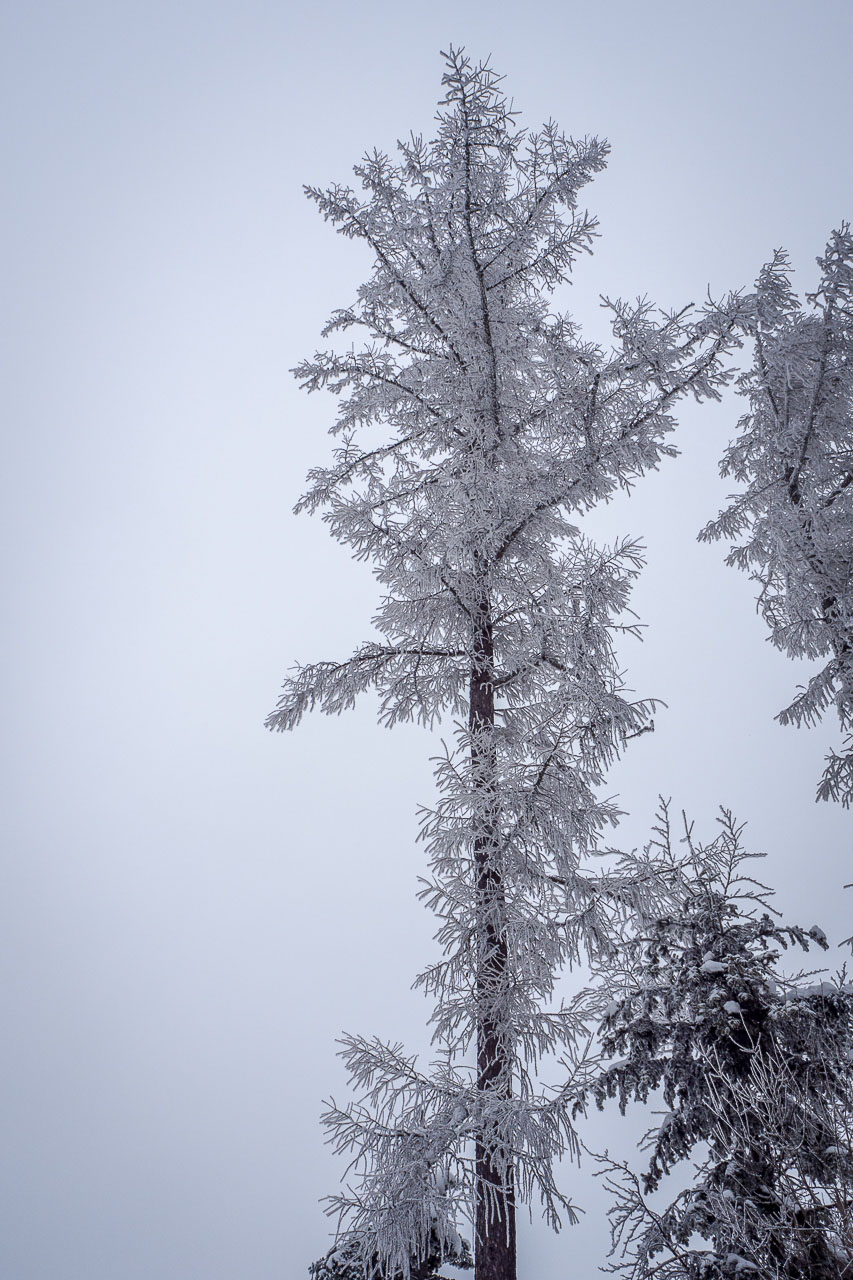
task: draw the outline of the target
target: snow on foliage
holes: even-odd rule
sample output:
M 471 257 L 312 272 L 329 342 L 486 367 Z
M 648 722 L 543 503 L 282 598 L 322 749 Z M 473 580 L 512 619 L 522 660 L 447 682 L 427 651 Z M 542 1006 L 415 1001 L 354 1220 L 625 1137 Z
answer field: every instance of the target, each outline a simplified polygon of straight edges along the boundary
M 365 1250 L 364 1242 L 355 1236 L 329 1250 L 325 1256 L 309 1267 L 310 1280 L 401 1280 L 402 1273 L 391 1274 L 381 1268 L 378 1257 Z M 468 1243 L 460 1239 L 458 1243 L 442 1246 L 434 1230 L 429 1239 L 427 1250 L 421 1257 L 412 1260 L 409 1274 L 412 1280 L 443 1280 L 439 1273 L 444 1265 L 470 1271 L 473 1264 Z
M 853 804 L 853 241 L 848 223 L 833 233 L 819 264 L 821 275 L 817 290 L 802 303 L 791 289 L 789 258 L 779 249 L 759 275 L 744 328 L 754 344 L 754 365 L 736 384 L 751 406 L 738 425 L 738 435 L 723 457 L 720 471 L 746 487 L 700 535 L 703 540 L 724 539 L 734 542 L 726 562 L 749 572 L 760 585 L 758 607 L 768 626 L 772 643 L 790 656 L 825 660 L 822 668 L 778 718 L 783 724 L 813 724 L 834 704 L 845 736 L 841 751 L 830 753 L 817 796 Z
M 377 692 L 382 722 L 455 720 L 455 743 L 437 763 L 438 798 L 422 822 L 430 869 L 422 895 L 439 920 L 440 957 L 417 980 L 434 1002 L 433 1031 L 443 1064 L 422 1073 L 400 1048 L 352 1035 L 343 1052 L 360 1099 L 325 1117 L 334 1147 L 352 1156 L 348 1187 L 333 1200 L 348 1238 L 388 1274 L 408 1276 L 437 1238 L 439 1252 L 451 1248 L 462 1220 L 474 1223 L 478 1276 L 514 1276 L 515 1202 L 539 1196 L 553 1225 L 574 1211 L 555 1184 L 553 1162 L 576 1148 L 567 1085 L 543 1091 L 536 1078 L 543 1057 L 571 1054 L 583 1024 L 570 1008 L 552 1008 L 555 977 L 575 957 L 609 950 L 610 916 L 649 900 L 654 886 L 635 883 L 632 859 L 602 877 L 581 864 L 618 811 L 595 794 L 612 759 L 649 723 L 653 703 L 627 697 L 613 645 L 616 633 L 636 630 L 625 611 L 643 553 L 634 540 L 598 548 L 576 528 L 577 517 L 672 454 L 673 407 L 682 395 L 716 398 L 728 377 L 722 361 L 735 344 L 735 303 L 659 315 L 648 302 L 608 301 L 615 343 L 608 352 L 585 340 L 571 318 L 548 311 L 548 296 L 592 243 L 597 224 L 579 205 L 580 191 L 605 164 L 608 146 L 594 137 L 573 141 L 551 122 L 535 133 L 519 129 L 491 69 L 449 52 L 435 139 L 400 141 L 397 160 L 375 151 L 354 168 L 362 193 L 341 185 L 306 192 L 341 235 L 365 242 L 375 262 L 355 301 L 332 314 L 324 334 L 358 336 L 361 344 L 321 351 L 294 371 L 306 390 L 328 389 L 339 397 L 334 461 L 313 471 L 298 510 L 321 510 L 333 536 L 372 564 L 383 593 L 371 638 L 351 656 L 296 668 L 268 725 L 290 730 L 311 707 L 338 714 L 367 689 Z
M 675 854 L 665 807 L 648 859 L 672 875 L 674 906 L 664 917 L 637 919 L 626 934 L 623 973 L 607 977 L 610 992 L 619 981 L 627 993 L 609 1005 L 600 1032 L 605 1061 L 591 1092 L 599 1106 L 615 1097 L 623 1111 L 632 1100 L 647 1101 L 659 1089 L 669 1113 L 645 1138 L 650 1163 L 641 1177 L 626 1164 L 604 1159 L 604 1174 L 614 1199 L 612 1221 L 615 1261 L 609 1270 L 637 1280 L 705 1280 L 754 1273 L 769 1280 L 828 1280 L 853 1274 L 853 1161 L 851 1150 L 853 1102 L 848 1063 L 853 1042 L 853 991 L 842 974 L 836 982 L 803 983 L 800 977 L 785 979 L 777 969 L 783 949 L 827 944 L 821 929 L 782 925 L 769 906 L 770 891 L 746 874 L 742 829 L 724 812 L 720 836 L 708 845 L 695 844 L 688 828 L 686 857 Z M 676 1164 L 695 1159 L 693 1183 L 662 1209 L 650 1198 Z

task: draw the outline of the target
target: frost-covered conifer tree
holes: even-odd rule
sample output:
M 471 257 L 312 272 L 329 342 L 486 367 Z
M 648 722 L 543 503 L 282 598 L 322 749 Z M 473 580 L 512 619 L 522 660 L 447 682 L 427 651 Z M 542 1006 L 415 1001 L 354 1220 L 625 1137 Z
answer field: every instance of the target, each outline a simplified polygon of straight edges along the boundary
M 853 1103 L 849 1061 L 853 1050 L 853 992 L 845 980 L 817 983 L 782 977 L 778 965 L 783 948 L 827 943 L 821 930 L 783 926 L 770 910 L 767 889 L 745 873 L 741 828 L 724 812 L 721 833 L 710 845 L 695 844 L 688 830 L 688 855 L 682 860 L 675 856 L 665 808 L 648 864 L 668 871 L 674 899 L 667 915 L 636 920 L 621 951 L 624 968 L 606 979 L 622 995 L 608 1006 L 600 1031 L 606 1064 L 592 1089 L 599 1106 L 614 1096 L 623 1111 L 631 1100 L 646 1102 L 659 1089 L 667 1110 L 645 1139 L 650 1164 L 640 1178 L 627 1163 L 603 1162 L 613 1200 L 612 1223 L 616 1261 L 610 1269 L 633 1280 L 718 1280 L 738 1276 L 767 1280 L 835 1280 L 853 1273 L 853 1159 L 850 1144 Z M 691 1184 L 663 1207 L 652 1197 L 671 1168 L 698 1156 Z
M 540 1195 L 551 1223 L 571 1208 L 555 1186 L 552 1161 L 575 1143 L 565 1089 L 547 1093 L 536 1083 L 541 1056 L 570 1050 L 578 1027 L 569 1010 L 553 1007 L 554 981 L 567 960 L 604 945 L 608 892 L 618 893 L 620 872 L 594 882 L 579 861 L 617 811 L 595 795 L 608 763 L 648 722 L 652 704 L 626 698 L 614 649 L 642 552 L 632 540 L 597 548 L 577 529 L 576 518 L 670 454 L 671 409 L 681 395 L 715 396 L 726 377 L 720 359 L 733 343 L 730 312 L 710 305 L 701 313 L 656 314 L 647 302 L 611 304 L 614 350 L 586 343 L 569 317 L 549 313 L 547 298 L 591 244 L 596 222 L 578 206 L 580 190 L 604 164 L 608 146 L 594 138 L 572 141 L 551 122 L 534 134 L 518 129 L 492 70 L 450 51 L 435 139 L 401 141 L 397 160 L 372 152 L 355 168 L 362 194 L 344 186 L 307 190 L 325 218 L 371 250 L 375 265 L 353 304 L 333 313 L 325 335 L 359 335 L 361 343 L 320 352 L 295 371 L 309 392 L 325 387 L 340 397 L 334 462 L 314 471 L 298 510 L 322 510 L 333 536 L 372 563 L 384 594 L 374 623 L 379 634 L 350 656 L 295 669 L 268 724 L 290 730 L 312 706 L 337 714 L 366 690 L 376 690 L 383 722 L 455 720 L 457 745 L 437 764 L 438 799 L 422 823 L 431 870 L 423 896 L 438 918 L 441 955 L 417 980 L 435 1003 L 432 1025 L 443 1062 L 425 1073 L 399 1047 L 351 1035 L 343 1053 L 361 1100 L 325 1116 L 332 1141 L 353 1158 L 348 1190 L 336 1198 L 347 1241 L 359 1243 L 366 1270 L 409 1276 L 434 1246 L 452 1254 L 465 1220 L 473 1226 L 477 1280 L 514 1280 L 516 1200 Z
M 841 751 L 831 753 L 817 793 L 820 798 L 853 802 L 853 238 L 847 223 L 831 236 L 822 259 L 820 284 L 804 305 L 791 289 L 788 258 L 780 249 L 759 276 L 746 329 L 754 341 L 753 367 L 737 381 L 751 408 L 738 423 L 738 436 L 725 452 L 720 471 L 747 486 L 699 537 L 735 540 L 726 562 L 748 571 L 761 587 L 757 605 L 770 629 L 771 643 L 790 656 L 825 659 L 823 667 L 778 718 L 784 724 L 814 724 L 834 702 L 845 737 Z
M 309 1267 L 310 1280 L 364 1280 L 365 1274 L 378 1277 L 382 1280 L 402 1280 L 402 1273 L 398 1271 L 393 1277 L 383 1268 L 379 1259 L 359 1237 L 351 1236 L 338 1245 L 334 1246 L 320 1259 Z M 440 1275 L 443 1265 L 469 1271 L 473 1266 L 469 1245 L 461 1239 L 454 1244 L 440 1239 L 434 1228 L 430 1235 L 427 1249 L 410 1267 L 410 1280 L 447 1280 Z

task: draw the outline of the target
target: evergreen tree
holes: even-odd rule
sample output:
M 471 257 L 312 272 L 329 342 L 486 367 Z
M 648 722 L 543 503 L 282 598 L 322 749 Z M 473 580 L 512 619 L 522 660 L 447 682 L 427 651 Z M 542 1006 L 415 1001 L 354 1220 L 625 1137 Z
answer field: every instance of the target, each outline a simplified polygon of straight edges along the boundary
M 378 1257 L 365 1249 L 365 1243 L 356 1237 L 352 1237 L 331 1248 L 324 1257 L 308 1267 L 311 1280 L 365 1280 L 366 1275 L 381 1280 L 389 1280 L 389 1272 L 382 1270 Z M 473 1265 L 469 1244 L 460 1238 L 455 1242 L 442 1242 L 433 1229 L 430 1237 L 427 1251 L 419 1258 L 413 1259 L 410 1268 L 410 1280 L 447 1280 L 440 1275 L 442 1266 L 448 1265 L 468 1271 Z M 402 1280 L 402 1273 L 398 1272 L 390 1280 Z
M 435 139 L 399 142 L 399 161 L 371 152 L 355 169 L 364 195 L 342 185 L 307 193 L 342 235 L 364 241 L 374 257 L 373 271 L 352 305 L 333 313 L 325 335 L 363 333 L 364 345 L 320 352 L 294 371 L 309 392 L 325 387 L 340 397 L 334 463 L 314 471 L 298 510 L 323 510 L 333 536 L 372 563 L 384 594 L 374 623 L 379 634 L 344 661 L 324 661 L 295 669 L 268 724 L 290 730 L 312 706 L 337 714 L 367 689 L 378 692 L 382 722 L 456 720 L 456 745 L 437 764 L 438 799 L 422 825 L 432 873 L 422 895 L 438 917 L 442 957 L 417 979 L 436 1004 L 431 1024 L 443 1063 L 425 1073 L 397 1046 L 350 1035 L 343 1053 L 361 1100 L 324 1117 L 335 1147 L 351 1153 L 353 1186 L 332 1201 L 367 1265 L 408 1278 L 437 1235 L 439 1252 L 452 1246 L 460 1220 L 473 1222 L 477 1280 L 514 1280 L 516 1200 L 540 1195 L 551 1224 L 574 1212 L 553 1181 L 554 1158 L 576 1147 L 566 1089 L 544 1092 L 536 1080 L 542 1055 L 570 1052 L 579 1026 L 570 1009 L 553 1009 L 554 982 L 563 965 L 607 937 L 607 902 L 630 895 L 630 865 L 598 881 L 580 863 L 618 811 L 595 795 L 609 762 L 648 722 L 653 704 L 627 698 L 614 651 L 614 634 L 635 629 L 624 620 L 630 585 L 641 564 L 641 548 L 629 539 L 598 549 L 576 527 L 578 517 L 672 453 L 673 408 L 680 396 L 716 397 L 727 377 L 720 362 L 733 344 L 733 306 L 657 315 L 647 301 L 609 303 L 616 346 L 607 352 L 584 340 L 568 316 L 549 313 L 547 299 L 592 241 L 596 222 L 578 206 L 580 190 L 604 165 L 608 146 L 595 138 L 572 141 L 551 122 L 533 134 L 519 130 L 492 70 L 450 51 Z
M 748 571 L 761 586 L 757 605 L 769 628 L 772 644 L 790 656 L 825 659 L 823 667 L 778 718 L 782 724 L 814 724 L 834 702 L 845 737 L 841 750 L 830 753 L 817 796 L 853 804 L 853 241 L 848 223 L 833 233 L 819 264 L 821 275 L 818 289 L 803 304 L 791 289 L 789 259 L 780 249 L 759 276 L 744 327 L 754 343 L 753 367 L 738 380 L 738 391 L 749 400 L 750 409 L 738 422 L 738 436 L 725 452 L 720 472 L 747 486 L 699 537 L 735 540 L 726 562 Z
M 625 1163 L 606 1162 L 609 1187 L 615 1198 L 612 1219 L 615 1252 L 624 1252 L 611 1269 L 634 1279 L 705 1280 L 742 1275 L 762 1280 L 834 1280 L 853 1273 L 853 1156 L 850 1145 L 853 1098 L 849 1073 L 853 1043 L 853 991 L 843 980 L 803 985 L 802 979 L 785 981 L 777 968 L 782 949 L 827 944 L 821 930 L 782 925 L 769 908 L 769 890 L 745 874 L 741 830 L 725 812 L 719 839 L 703 847 L 688 840 L 688 855 L 680 864 L 674 855 L 665 810 L 652 858 L 668 867 L 677 890 L 672 912 L 639 927 L 624 948 L 626 966 L 620 980 L 628 991 L 608 1007 L 600 1032 L 605 1058 L 615 1060 L 603 1068 L 592 1091 L 599 1106 L 615 1096 L 623 1112 L 631 1100 L 646 1102 L 659 1089 L 668 1112 L 645 1139 L 651 1158 L 641 1178 Z M 691 1183 L 664 1209 L 648 1198 L 674 1166 L 696 1157 Z

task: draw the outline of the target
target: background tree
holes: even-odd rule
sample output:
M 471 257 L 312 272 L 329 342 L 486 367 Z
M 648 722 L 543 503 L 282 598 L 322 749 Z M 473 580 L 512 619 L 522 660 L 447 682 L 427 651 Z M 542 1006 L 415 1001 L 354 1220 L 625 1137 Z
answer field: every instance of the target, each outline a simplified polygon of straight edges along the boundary
M 616 346 L 608 353 L 583 340 L 569 317 L 549 313 L 546 300 L 593 238 L 595 221 L 577 207 L 580 190 L 605 163 L 606 143 L 566 138 L 552 122 L 530 135 L 517 128 L 493 70 L 450 51 L 436 138 L 400 142 L 398 163 L 374 151 L 355 168 L 364 196 L 343 185 L 307 193 L 342 235 L 364 241 L 374 256 L 373 270 L 354 304 L 334 313 L 324 334 L 364 333 L 364 346 L 320 352 L 294 371 L 309 391 L 325 387 L 341 397 L 333 465 L 315 470 L 298 510 L 323 509 L 332 534 L 372 564 L 384 594 L 374 623 L 380 636 L 345 661 L 325 661 L 295 669 L 268 724 L 291 729 L 312 706 L 336 714 L 367 689 L 378 693 L 381 721 L 456 719 L 456 744 L 437 764 L 438 800 L 422 822 L 431 870 L 422 895 L 438 917 L 442 957 L 417 979 L 436 1003 L 431 1024 L 443 1061 L 425 1074 L 398 1047 L 352 1035 L 343 1054 L 362 1100 L 325 1116 L 333 1142 L 352 1155 L 351 1186 L 332 1201 L 368 1264 L 405 1276 L 433 1248 L 452 1249 L 460 1218 L 474 1224 L 477 1280 L 512 1280 L 515 1274 L 515 1204 L 538 1193 L 554 1226 L 571 1207 L 555 1186 L 552 1161 L 575 1146 L 566 1087 L 545 1092 L 536 1081 L 542 1055 L 570 1052 L 580 1025 L 570 1009 L 553 1007 L 555 977 L 567 960 L 607 945 L 609 903 L 623 908 L 632 891 L 630 859 L 608 876 L 594 878 L 580 863 L 618 811 L 594 794 L 611 759 L 648 722 L 652 703 L 627 699 L 613 645 L 617 631 L 635 631 L 624 611 L 642 553 L 632 540 L 598 549 L 577 529 L 576 517 L 671 454 L 672 407 L 681 395 L 716 396 L 726 378 L 720 359 L 733 343 L 731 307 L 656 316 L 648 302 L 610 304 Z
M 614 1252 L 622 1253 L 610 1270 L 636 1279 L 703 1280 L 752 1274 L 760 1280 L 834 1280 L 853 1273 L 853 1160 L 850 1143 L 853 1102 L 849 1066 L 853 1042 L 853 994 L 844 980 L 803 985 L 802 979 L 783 979 L 778 966 L 783 948 L 826 943 L 822 930 L 783 926 L 768 908 L 769 890 L 745 874 L 741 830 L 725 812 L 719 837 L 709 845 L 694 844 L 689 830 L 687 858 L 675 858 L 665 809 L 652 857 L 671 869 L 675 891 L 671 912 L 636 929 L 623 951 L 627 967 L 619 979 L 628 992 L 610 1005 L 601 1027 L 602 1047 L 611 1064 L 603 1069 L 593 1090 L 598 1105 L 615 1096 L 623 1112 L 631 1100 L 646 1102 L 659 1089 L 668 1109 L 659 1125 L 646 1135 L 649 1164 L 641 1178 L 625 1163 L 605 1161 L 606 1180 L 614 1198 L 612 1217 Z M 648 1198 L 673 1167 L 696 1157 L 691 1183 L 663 1208 Z
M 757 605 L 769 627 L 772 644 L 792 657 L 826 658 L 825 665 L 778 718 L 784 724 L 814 724 L 834 702 L 845 737 L 841 751 L 829 754 L 817 796 L 853 803 L 853 384 L 853 240 L 847 223 L 832 235 L 819 265 L 820 284 L 804 305 L 790 287 L 788 256 L 780 249 L 760 273 L 745 327 L 754 344 L 753 367 L 738 380 L 738 391 L 749 399 L 750 411 L 739 420 L 737 437 L 724 454 L 720 471 L 747 487 L 700 535 L 701 539 L 736 539 L 726 562 L 748 571 L 761 587 Z

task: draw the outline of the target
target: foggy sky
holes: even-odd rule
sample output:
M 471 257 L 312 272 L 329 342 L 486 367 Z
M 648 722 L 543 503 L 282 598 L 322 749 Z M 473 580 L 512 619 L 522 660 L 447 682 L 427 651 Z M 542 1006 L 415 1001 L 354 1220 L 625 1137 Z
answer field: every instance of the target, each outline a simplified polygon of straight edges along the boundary
M 347 4 L 7 0 L 0 8 L 3 177 L 2 240 L 4 719 L 0 1022 L 0 1276 L 7 1280 L 266 1280 L 301 1276 L 328 1243 L 319 1197 L 335 1190 L 340 1169 L 321 1142 L 321 1099 L 346 1092 L 333 1040 L 344 1029 L 385 1036 L 424 1051 L 426 1004 L 408 985 L 431 955 L 433 923 L 414 898 L 424 853 L 414 842 L 417 804 L 430 800 L 432 739 L 419 728 L 377 729 L 369 700 L 340 721 L 314 717 L 287 738 L 261 728 L 290 662 L 344 656 L 369 634 L 376 589 L 368 569 L 329 539 L 321 521 L 290 515 L 308 468 L 328 458 L 333 400 L 301 395 L 287 370 L 315 349 L 328 312 L 349 302 L 370 265 L 361 247 L 335 236 L 303 197 L 300 184 L 345 181 L 364 150 L 431 127 L 448 43 L 492 59 L 527 124 L 553 117 L 570 133 L 608 136 L 611 164 L 584 192 L 602 233 L 565 300 L 591 337 L 606 338 L 598 295 L 649 296 L 668 307 L 749 284 L 777 245 L 788 247 L 803 291 L 831 229 L 853 214 L 850 136 L 853 11 L 847 0 L 682 2 Z M 823 926 L 834 943 L 851 933 L 850 814 L 812 800 L 835 724 L 801 733 L 772 722 L 808 672 L 769 648 L 748 581 L 722 565 L 724 548 L 694 542 L 729 490 L 715 469 L 741 407 L 733 401 L 682 411 L 678 458 L 593 519 L 598 537 L 641 536 L 650 560 L 633 598 L 646 638 L 623 649 L 629 686 L 669 704 L 609 779 L 628 814 L 617 839 L 641 845 L 660 792 L 710 837 L 719 804 L 748 821 L 748 843 L 769 853 L 759 870 L 792 920 Z M 522 1237 L 523 1276 L 592 1276 L 605 1251 L 599 1199 L 582 1170 L 565 1178 L 588 1215 L 556 1240 L 539 1223 Z M 606 1142 L 630 1131 L 616 1114 L 595 1130 Z

